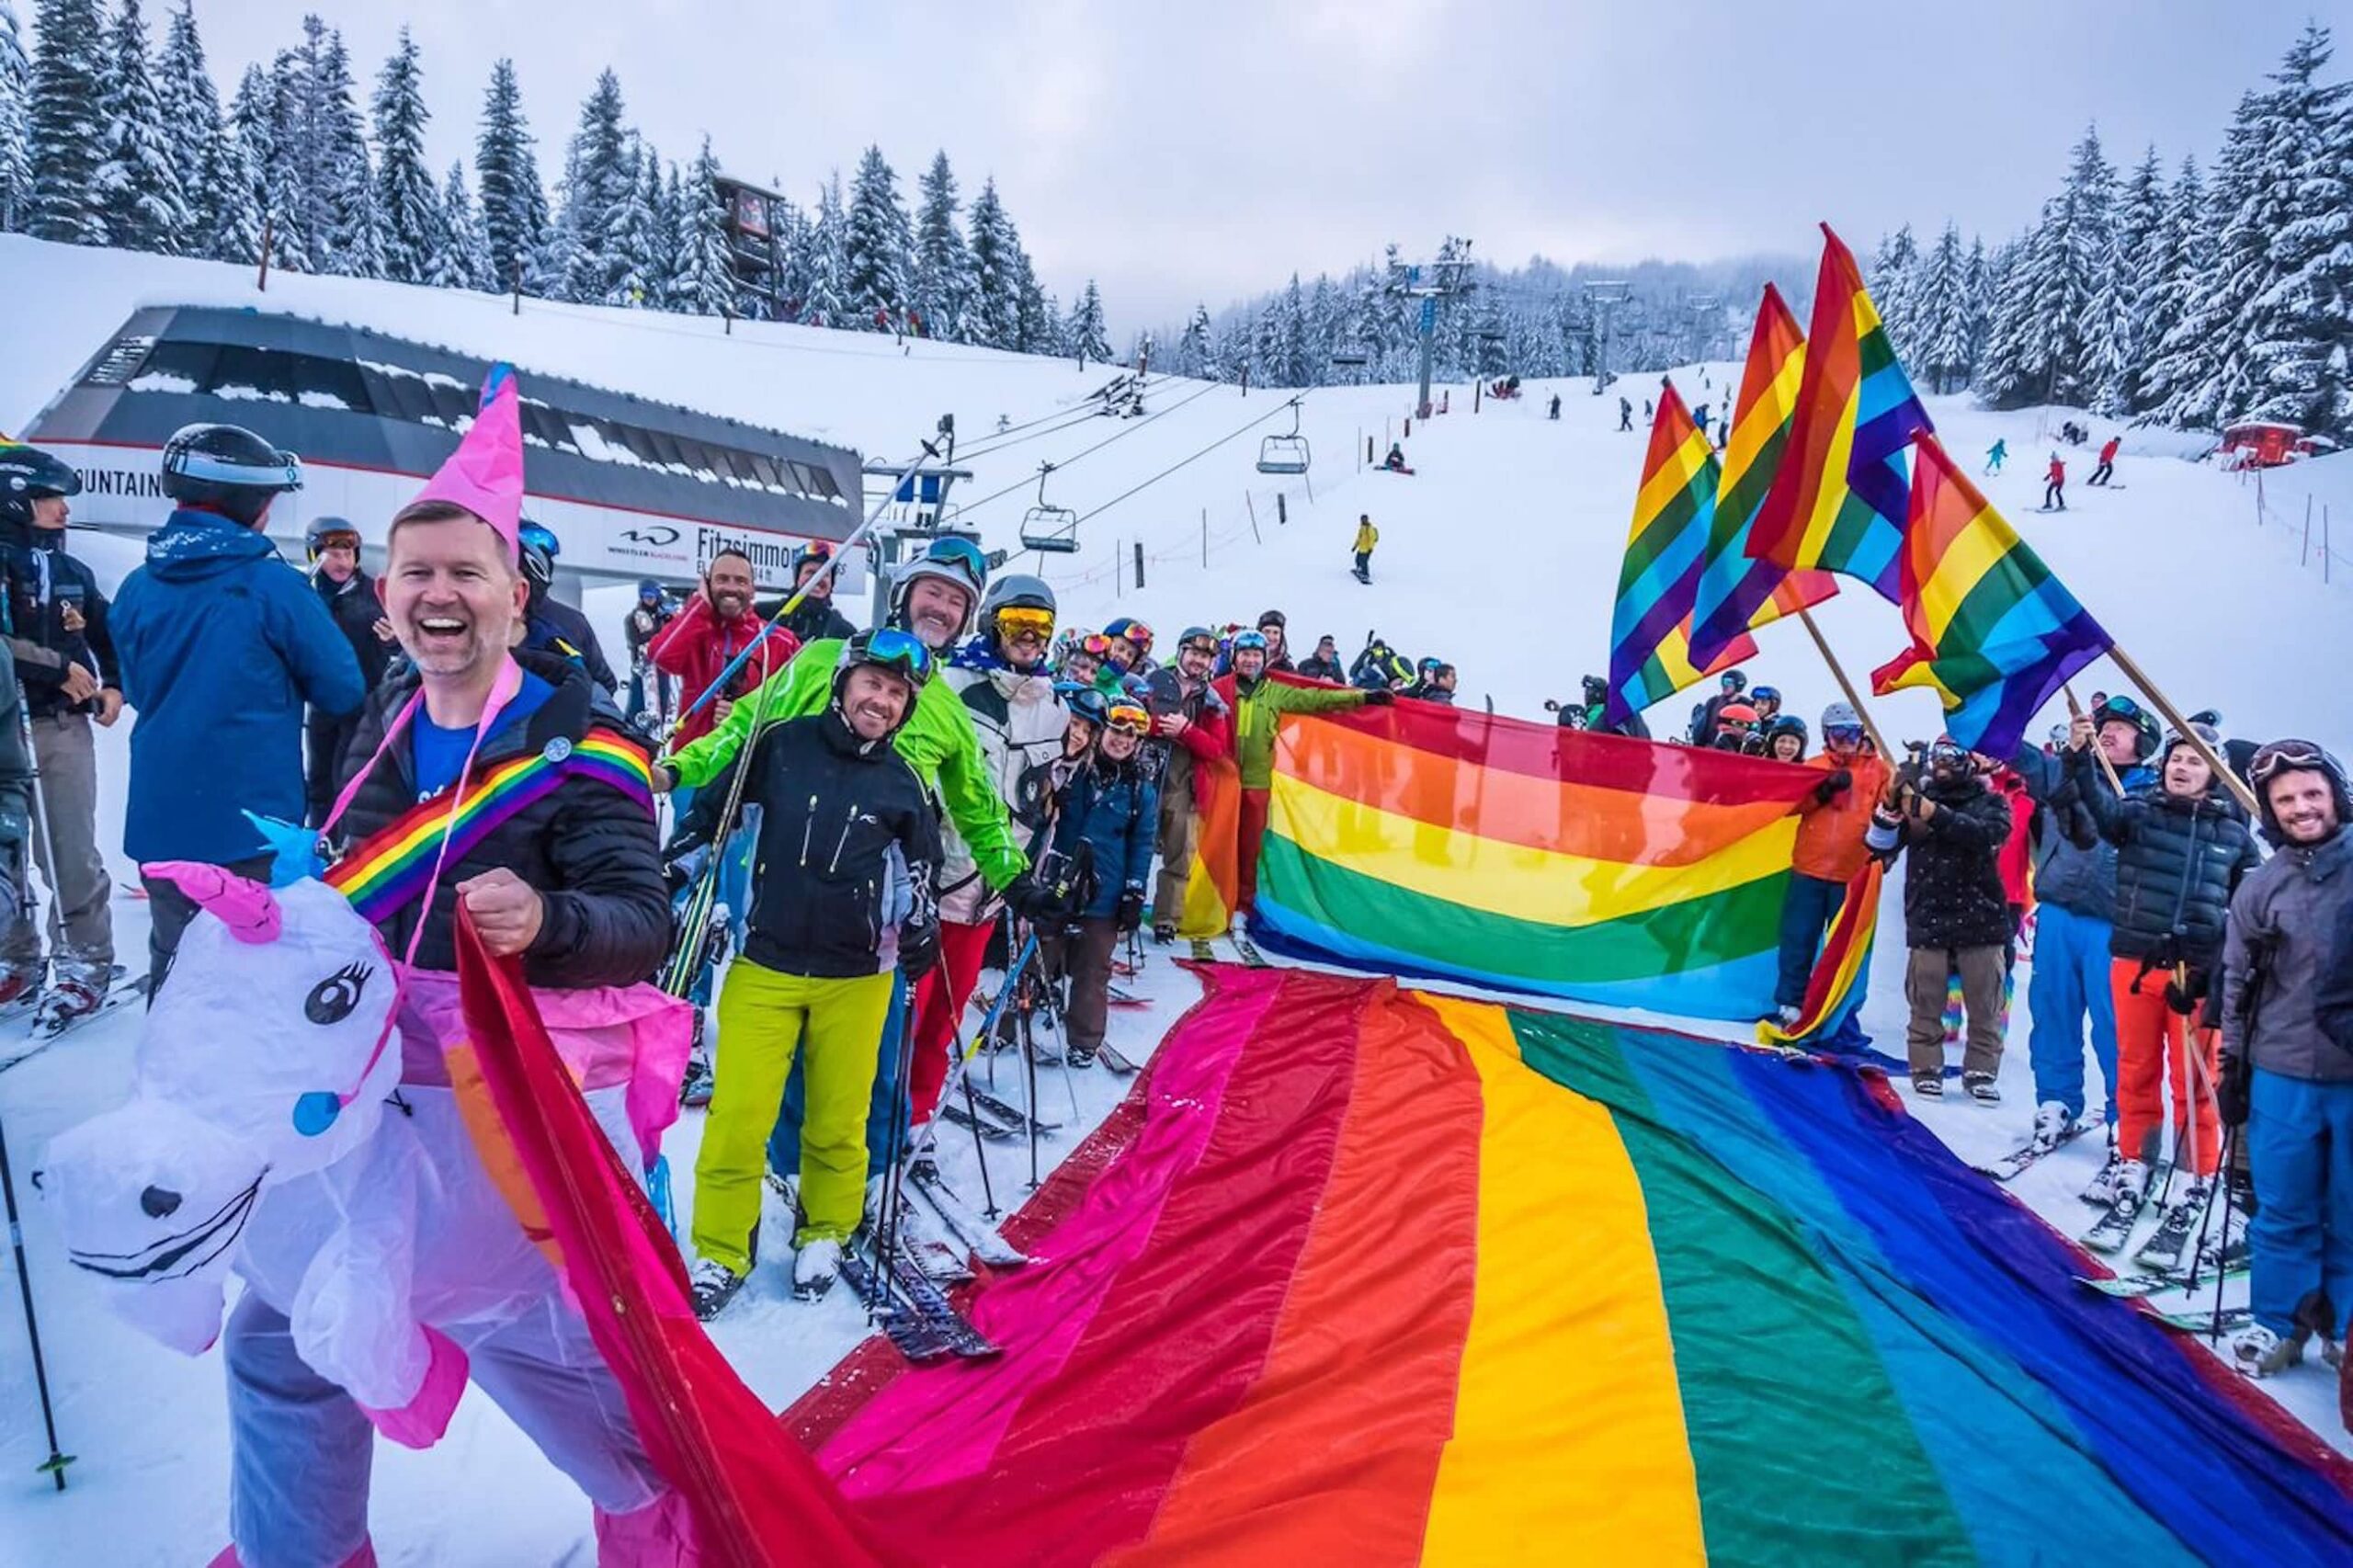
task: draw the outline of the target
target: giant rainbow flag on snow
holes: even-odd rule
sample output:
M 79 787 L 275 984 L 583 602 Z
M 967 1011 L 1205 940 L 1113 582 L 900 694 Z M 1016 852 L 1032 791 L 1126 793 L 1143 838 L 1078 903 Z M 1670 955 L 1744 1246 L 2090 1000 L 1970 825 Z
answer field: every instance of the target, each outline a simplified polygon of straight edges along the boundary
M 1122 1107 L 1014 1229 L 1041 1261 L 979 1290 L 972 1316 L 1005 1350 L 999 1360 L 909 1369 L 876 1338 L 792 1414 L 852 1505 L 934 1562 L 964 1565 L 1655 1562 L 2024 1563 L 2090 1540 L 2104 1559 L 2131 1563 L 2343 1562 L 2353 1549 L 2353 1470 L 2236 1375 L 2133 1304 L 2081 1287 L 2089 1260 L 1913 1122 L 1873 1074 L 1307 971 L 1222 969 Z
M 1906 457 L 1913 436 L 1933 428 L 1893 347 L 1851 253 L 1824 223 L 1824 242 L 1798 396 L 1786 449 L 1750 531 L 1749 552 L 1784 570 L 1819 569 L 1860 578 L 1893 602 L 1899 597 L 1899 546 L 1909 495 Z
M 1285 720 L 1278 734 L 1268 828 L 1261 855 L 1254 936 L 1267 948 L 1376 970 L 1709 1017 L 1754 1018 L 1770 1008 L 1779 923 L 1797 824 L 1791 809 L 1820 779 L 1816 772 L 1730 753 L 1659 744 L 1414 702 Z

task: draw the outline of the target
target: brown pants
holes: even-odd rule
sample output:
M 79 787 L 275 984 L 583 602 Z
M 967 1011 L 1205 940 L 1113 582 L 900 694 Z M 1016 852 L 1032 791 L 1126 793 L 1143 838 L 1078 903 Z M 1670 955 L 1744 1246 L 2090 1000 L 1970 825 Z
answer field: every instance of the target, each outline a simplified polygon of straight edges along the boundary
M 1154 924 L 1174 926 L 1180 917 L 1199 828 L 1194 808 L 1191 768 L 1172 762 L 1163 778 L 1158 802 L 1156 848 L 1162 863 L 1154 892 L 1153 918 Z
M 1915 1074 L 1941 1074 L 1944 1066 L 1943 1019 L 1950 971 L 1957 966 L 1961 982 L 1966 1027 L 1963 1073 L 1995 1073 L 2003 1051 L 2001 1017 L 2006 949 L 1997 945 L 1958 949 L 1911 948 L 1904 986 L 1910 1012 L 1906 1040 L 1910 1071 Z
M 1040 948 L 1051 975 L 1069 975 L 1066 1023 L 1068 1045 L 1091 1051 L 1099 1050 L 1105 1040 L 1110 966 L 1120 938 L 1112 916 L 1077 919 L 1069 933 L 1040 934 Z

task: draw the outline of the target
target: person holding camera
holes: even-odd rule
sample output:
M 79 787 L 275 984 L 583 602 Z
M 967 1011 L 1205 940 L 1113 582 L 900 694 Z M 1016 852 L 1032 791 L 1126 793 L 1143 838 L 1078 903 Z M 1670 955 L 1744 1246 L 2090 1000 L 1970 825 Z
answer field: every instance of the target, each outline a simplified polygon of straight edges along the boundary
M 2261 811 L 2263 834 L 2279 852 L 2245 877 L 2232 898 L 2220 977 L 2222 1062 L 2219 1094 L 2221 1119 L 2243 1132 L 2256 1199 L 2249 1229 L 2253 1323 L 2234 1340 L 2234 1358 L 2259 1377 L 2299 1364 L 2314 1332 L 2339 1350 L 2353 1313 L 2353 1040 L 2332 1029 L 2331 990 L 2352 979 L 2342 947 L 2353 933 L 2353 840 L 2343 830 L 2353 811 L 2345 770 L 2336 757 L 2312 743 L 2283 739 L 2258 749 L 2249 769 Z
M 2000 1100 L 1996 1076 L 2004 1043 L 2001 1021 L 2006 952 L 2013 932 L 1998 862 L 2009 831 L 2009 807 L 1977 774 L 1971 752 L 1948 736 L 1912 753 L 1886 781 L 1864 836 L 1868 848 L 1892 861 L 1898 853 L 1907 856 L 1904 905 L 1908 960 L 1906 978 L 1908 1063 L 1915 1094 L 1931 1098 L 1943 1095 L 1945 1008 L 1949 974 L 1957 970 L 1961 979 L 1966 1030 L 1962 1079 L 1965 1089 L 1983 1104 Z
M 2177 1261 L 2204 1208 L 2220 1160 L 2220 1129 L 2215 1100 L 2217 1032 L 2194 1023 L 2222 953 L 2225 916 L 2235 888 L 2261 861 L 2245 813 L 2198 748 L 2182 734 L 2169 737 L 2157 756 L 2158 788 L 2120 798 L 2097 786 L 2093 721 L 2079 717 L 2070 728 L 2068 767 L 2102 836 L 2118 849 L 2109 981 L 2116 1018 L 2118 1051 L 2117 1126 L 2120 1165 L 2105 1229 L 2120 1248 L 2149 1192 L 2153 1169 L 2162 1158 L 2169 1079 L 2175 1161 L 2192 1174 L 2188 1193 L 2168 1207 L 2156 1236 L 2136 1256 L 2161 1268 Z M 2212 747 L 2219 736 L 2200 735 Z

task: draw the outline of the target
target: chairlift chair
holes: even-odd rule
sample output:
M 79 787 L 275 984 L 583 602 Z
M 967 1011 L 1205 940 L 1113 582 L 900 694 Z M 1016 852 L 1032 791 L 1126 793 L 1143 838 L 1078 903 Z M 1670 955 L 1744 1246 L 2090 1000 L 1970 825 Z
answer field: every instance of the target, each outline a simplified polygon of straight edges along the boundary
M 1257 472 L 1277 475 L 1302 475 L 1308 472 L 1310 464 L 1310 448 L 1307 439 L 1299 431 L 1299 400 L 1294 398 L 1289 405 L 1293 416 L 1292 429 L 1288 435 L 1271 435 L 1264 437 L 1256 465 Z
M 1043 462 L 1040 466 L 1038 503 L 1025 513 L 1018 536 L 1024 548 L 1046 553 L 1074 553 L 1078 548 L 1076 534 L 1079 518 L 1074 509 L 1048 504 L 1045 497 L 1046 482 L 1054 465 Z

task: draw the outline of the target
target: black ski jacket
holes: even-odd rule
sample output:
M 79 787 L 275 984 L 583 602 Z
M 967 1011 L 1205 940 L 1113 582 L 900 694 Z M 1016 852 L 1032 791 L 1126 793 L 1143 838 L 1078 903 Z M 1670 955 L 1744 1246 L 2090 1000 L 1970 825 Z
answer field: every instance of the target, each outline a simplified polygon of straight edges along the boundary
M 934 883 L 943 855 L 937 818 L 918 776 L 888 741 L 866 743 L 830 705 L 823 712 L 770 725 L 712 781 L 699 788 L 671 854 L 711 841 L 738 769 L 749 766 L 742 802 L 761 806 L 745 956 L 767 969 L 814 978 L 847 978 L 900 970 L 917 976 L 938 957 L 938 921 Z
M 1939 809 L 1924 824 L 1905 816 L 1892 829 L 1876 817 L 1866 839 L 1875 850 L 1892 855 L 1891 844 L 1906 855 L 1904 905 L 1907 946 L 1916 949 L 1956 949 L 2006 946 L 2014 935 L 1999 868 L 1999 856 L 2009 834 L 2010 813 L 2006 801 L 1972 775 L 1947 783 L 1926 782 L 1921 790 Z
M 856 628 L 828 599 L 807 597 L 779 623 L 803 646 L 819 640 L 845 640 L 853 635 Z M 773 619 L 786 601 L 781 597 L 754 604 L 754 613 L 764 621 Z
M 2189 801 L 2154 789 L 2119 799 L 2101 787 L 2088 748 L 2071 755 L 2069 768 L 2081 798 L 2106 839 L 2118 847 L 2115 909 L 2110 948 L 2112 954 L 2165 968 L 2178 961 L 2210 971 L 2222 952 L 2225 917 L 2239 880 L 2262 862 L 2245 811 L 2217 780 L 2207 794 Z
M 526 977 L 533 985 L 566 988 L 630 984 L 648 978 L 668 951 L 673 926 L 654 824 L 648 808 L 608 783 L 577 776 L 510 818 L 463 858 L 444 868 L 416 960 L 423 969 L 455 969 L 453 922 L 458 884 L 495 868 L 506 868 L 542 894 L 546 907 L 543 927 L 524 957 Z M 482 744 L 475 769 L 561 742 L 575 744 L 594 727 L 637 747 L 641 740 L 572 660 L 520 650 L 514 655 L 524 668 L 556 686 L 556 693 L 523 722 L 496 732 Z M 376 762 L 335 833 L 342 848 L 381 829 L 416 803 L 413 756 L 404 737 Z M 336 775 L 338 790 L 365 766 L 383 740 L 386 726 L 417 687 L 413 672 L 384 686 L 369 704 Z M 414 902 L 379 927 L 392 953 L 404 954 L 422 909 Z
M 536 595 L 527 609 L 526 649 L 560 654 L 579 665 L 608 696 L 618 694 L 620 682 L 604 656 L 591 623 L 581 611 L 550 596 Z
M 4 630 L 33 718 L 95 710 L 96 702 L 69 703 L 61 692 L 69 664 L 77 664 L 96 676 L 102 688 L 120 689 L 119 673 L 108 624 L 110 606 L 89 567 L 62 548 L 63 531 L 35 529 L 24 522 L 0 523 L 0 593 L 5 595 Z M 84 624 L 79 631 L 65 631 L 64 610 L 68 604 L 80 613 Z
M 398 645 L 379 640 L 373 627 L 385 615 L 372 580 L 362 571 L 356 571 L 350 579 L 339 585 L 324 573 L 313 570 L 313 584 L 357 659 L 366 688 L 371 692 L 384 679 Z

